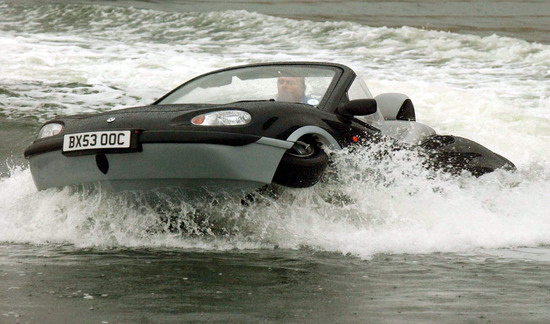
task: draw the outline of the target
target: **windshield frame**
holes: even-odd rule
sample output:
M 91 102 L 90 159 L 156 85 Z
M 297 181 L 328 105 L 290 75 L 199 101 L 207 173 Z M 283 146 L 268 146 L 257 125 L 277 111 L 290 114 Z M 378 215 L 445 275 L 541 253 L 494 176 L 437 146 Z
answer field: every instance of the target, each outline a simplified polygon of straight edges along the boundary
M 290 70 L 295 69 L 299 70 L 300 68 L 313 69 L 317 68 L 323 70 L 331 70 L 334 74 L 332 79 L 318 105 L 310 105 L 312 108 L 323 109 L 330 100 L 336 87 L 345 71 L 343 67 L 337 64 L 312 62 L 273 62 L 271 63 L 267 63 L 251 64 L 232 67 L 217 70 L 206 73 L 193 78 L 187 81 L 166 94 L 153 103 L 153 105 L 159 105 L 172 104 L 164 102 L 169 98 L 180 91 L 185 87 L 192 86 L 195 88 L 200 84 L 200 80 L 211 76 L 217 74 L 233 71 L 236 73 L 240 70 L 246 71 L 246 69 L 267 67 L 271 69 L 279 67 L 283 70 Z M 182 105 L 193 104 L 195 103 L 181 103 Z M 270 101 L 266 99 L 265 101 Z M 230 102 L 225 104 L 230 104 Z

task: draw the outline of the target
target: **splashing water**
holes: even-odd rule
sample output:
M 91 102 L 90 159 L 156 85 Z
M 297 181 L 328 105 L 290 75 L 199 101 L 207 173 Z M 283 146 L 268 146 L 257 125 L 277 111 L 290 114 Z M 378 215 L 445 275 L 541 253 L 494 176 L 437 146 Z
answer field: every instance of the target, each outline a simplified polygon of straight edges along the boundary
M 106 194 L 100 191 L 81 191 L 67 188 L 62 190 L 50 189 L 36 193 L 28 170 L 13 170 L 11 175 L 0 182 L 1 213 L 0 241 L 67 244 L 83 247 L 175 247 L 193 249 L 238 249 L 277 248 L 294 249 L 303 247 L 352 254 L 367 258 L 377 253 L 419 253 L 467 251 L 473 249 L 550 244 L 549 201 L 547 197 L 550 179 L 531 178 L 521 172 L 515 173 L 499 171 L 477 178 L 465 173 L 456 177 L 422 168 L 422 160 L 413 152 L 398 152 L 394 154 L 380 154 L 388 148 L 376 147 L 351 151 L 345 150 L 335 154 L 331 174 L 321 183 L 309 189 L 286 189 L 275 187 L 243 204 L 243 197 L 228 197 L 211 200 L 187 201 L 176 192 Z
M 199 249 L 309 248 L 357 255 L 367 258 L 377 253 L 419 253 L 461 251 L 484 248 L 545 245 L 550 243 L 550 164 L 550 46 L 507 37 L 464 35 L 411 28 L 374 28 L 350 22 L 319 22 L 290 20 L 241 11 L 202 13 L 178 13 L 84 5 L 0 5 L 0 118 L 33 120 L 36 125 L 58 115 L 102 111 L 149 103 L 176 85 L 200 73 L 236 64 L 281 60 L 314 60 L 346 63 L 364 77 L 375 94 L 398 91 L 409 94 L 415 104 L 418 119 L 442 133 L 468 137 L 511 159 L 520 168 L 517 173 L 497 172 L 477 178 L 464 174 L 454 177 L 426 170 L 414 152 L 380 153 L 385 147 L 339 152 L 334 155 L 333 175 L 312 188 L 279 190 L 255 195 L 254 201 L 243 204 L 241 196 L 193 203 L 167 193 L 105 195 L 102 191 L 49 190 L 37 192 L 27 167 L 16 167 L 0 178 L 0 242 L 26 242 L 38 244 L 71 244 L 84 247 L 176 247 Z

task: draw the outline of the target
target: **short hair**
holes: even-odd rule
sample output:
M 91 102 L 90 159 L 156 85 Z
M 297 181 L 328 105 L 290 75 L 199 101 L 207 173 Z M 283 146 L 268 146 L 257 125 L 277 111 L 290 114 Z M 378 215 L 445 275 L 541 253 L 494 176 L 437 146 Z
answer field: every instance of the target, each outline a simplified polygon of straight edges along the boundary
M 302 86 L 303 86 L 304 90 L 306 89 L 305 77 L 289 75 L 279 75 L 278 79 L 282 77 L 286 78 L 290 78 L 299 79 Z

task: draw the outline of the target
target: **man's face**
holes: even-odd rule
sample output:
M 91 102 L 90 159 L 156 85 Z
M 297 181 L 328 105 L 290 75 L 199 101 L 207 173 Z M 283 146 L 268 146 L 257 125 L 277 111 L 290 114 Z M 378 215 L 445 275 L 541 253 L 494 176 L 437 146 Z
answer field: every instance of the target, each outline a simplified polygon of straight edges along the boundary
M 304 95 L 305 87 L 303 78 L 297 77 L 279 77 L 277 82 L 278 86 L 278 101 L 295 102 L 299 102 L 300 98 Z

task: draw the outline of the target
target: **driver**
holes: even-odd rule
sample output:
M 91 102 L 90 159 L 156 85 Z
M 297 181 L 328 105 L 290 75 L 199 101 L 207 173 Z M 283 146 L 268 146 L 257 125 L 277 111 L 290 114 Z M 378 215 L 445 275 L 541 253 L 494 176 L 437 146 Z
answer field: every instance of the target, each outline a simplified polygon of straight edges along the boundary
M 277 79 L 278 94 L 277 101 L 291 102 L 298 103 L 307 103 L 308 98 L 306 97 L 305 92 L 306 89 L 305 80 L 303 77 L 288 77 L 282 76 Z

